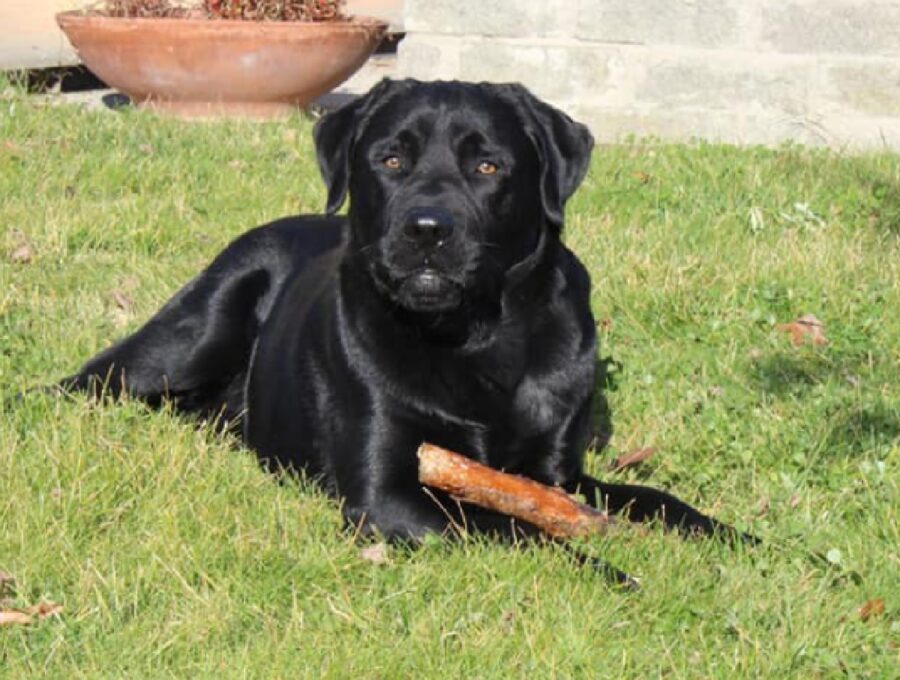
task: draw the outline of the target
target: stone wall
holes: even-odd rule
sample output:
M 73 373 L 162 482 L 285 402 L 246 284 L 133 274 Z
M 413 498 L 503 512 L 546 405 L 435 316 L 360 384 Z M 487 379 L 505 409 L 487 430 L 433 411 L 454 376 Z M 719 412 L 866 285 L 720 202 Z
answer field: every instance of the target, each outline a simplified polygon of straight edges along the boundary
M 790 140 L 805 144 L 877 148 L 886 145 L 900 149 L 900 0 L 406 0 L 404 23 L 407 36 L 400 45 L 398 74 L 426 79 L 457 78 L 468 80 L 518 81 L 590 125 L 599 141 L 617 141 L 630 134 L 676 140 L 695 138 L 729 142 L 775 144 Z

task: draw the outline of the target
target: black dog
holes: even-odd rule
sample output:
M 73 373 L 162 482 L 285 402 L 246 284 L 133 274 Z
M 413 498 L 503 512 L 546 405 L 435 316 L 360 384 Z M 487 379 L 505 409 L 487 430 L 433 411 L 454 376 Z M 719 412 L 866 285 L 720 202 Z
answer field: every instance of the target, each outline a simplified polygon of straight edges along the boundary
M 659 516 L 670 527 L 701 534 L 735 532 L 671 496 L 649 488 L 601 483 L 583 473 L 583 458 L 590 436 L 597 350 L 588 272 L 560 240 L 565 204 L 586 174 L 593 142 L 587 129 L 515 85 L 384 81 L 365 96 L 320 120 L 315 130 L 319 164 L 328 188 L 327 215 L 287 218 L 249 232 L 237 239 L 139 331 L 91 360 L 78 374 L 62 382 L 66 388 L 129 394 L 155 404 L 170 398 L 181 411 L 240 421 L 244 438 L 270 466 L 306 470 L 340 498 L 349 521 L 395 538 L 418 538 L 461 519 L 452 501 L 423 490 L 417 479 L 416 449 L 424 440 L 459 451 L 484 463 L 584 494 L 592 503 L 641 521 Z M 512 532 L 510 519 L 467 509 L 466 526 L 502 533 Z M 350 194 L 349 217 L 333 216 Z

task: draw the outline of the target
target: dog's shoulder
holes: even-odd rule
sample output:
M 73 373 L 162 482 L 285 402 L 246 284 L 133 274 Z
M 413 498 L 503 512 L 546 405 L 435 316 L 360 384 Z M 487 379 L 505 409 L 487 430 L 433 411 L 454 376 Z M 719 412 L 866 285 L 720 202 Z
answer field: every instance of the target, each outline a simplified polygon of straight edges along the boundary
M 591 277 L 585 265 L 570 249 L 563 245 L 559 249 L 556 268 L 559 277 L 562 281 L 561 289 L 566 313 L 580 328 L 585 341 L 592 342 L 595 330 L 591 302 L 592 284 Z
M 232 241 L 222 254 L 235 258 L 263 255 L 271 256 L 273 252 L 288 254 L 305 258 L 314 257 L 341 246 L 345 239 L 347 224 L 346 218 L 341 216 L 323 215 L 295 215 L 276 220 L 249 230 Z
M 591 289 L 591 277 L 586 267 L 579 257 L 564 244 L 560 244 L 556 261 L 557 269 L 562 275 L 566 283 L 567 288 L 577 295 L 580 302 L 589 297 Z
M 203 286 L 209 289 L 211 295 L 221 286 L 248 276 L 264 275 L 268 282 L 269 298 L 289 279 L 308 268 L 312 263 L 323 256 L 341 252 L 346 239 L 346 219 L 336 216 L 310 215 L 297 215 L 276 220 L 249 230 L 231 241 L 216 257 L 202 275 L 188 287 Z

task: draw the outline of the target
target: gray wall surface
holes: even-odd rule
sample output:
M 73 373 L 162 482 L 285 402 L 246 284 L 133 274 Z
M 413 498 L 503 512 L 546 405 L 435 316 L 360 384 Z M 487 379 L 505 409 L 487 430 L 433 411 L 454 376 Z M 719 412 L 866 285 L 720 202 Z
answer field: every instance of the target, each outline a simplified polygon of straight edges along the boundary
M 900 0 L 405 0 L 404 27 L 408 34 L 400 45 L 398 76 L 520 82 L 591 127 L 599 141 L 619 141 L 627 135 L 654 136 L 668 140 L 702 139 L 739 143 L 777 144 L 789 140 L 805 144 L 863 148 L 900 147 Z

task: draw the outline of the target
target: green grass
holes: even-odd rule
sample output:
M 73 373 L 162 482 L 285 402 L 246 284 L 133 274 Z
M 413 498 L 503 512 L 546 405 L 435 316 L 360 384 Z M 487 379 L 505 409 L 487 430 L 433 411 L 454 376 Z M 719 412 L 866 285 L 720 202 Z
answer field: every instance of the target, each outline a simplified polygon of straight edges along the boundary
M 658 530 L 626 531 L 588 542 L 586 549 L 643 578 L 638 594 L 617 591 L 549 547 L 512 550 L 479 540 L 456 546 L 433 540 L 418 551 L 391 550 L 389 565 L 371 565 L 341 526 L 337 505 L 298 482 L 278 485 L 234 442 L 132 402 L 114 407 L 33 394 L 7 406 L 0 421 L 0 568 L 17 579 L 8 607 L 48 600 L 64 604 L 64 615 L 31 625 L 0 627 L 0 676 L 11 678 L 309 677 L 426 678 L 764 677 L 768 678 L 897 677 L 900 612 L 900 157 L 886 153 L 856 157 L 792 147 L 774 150 L 699 145 L 628 144 L 597 149 L 588 180 L 570 204 L 567 239 L 592 272 L 602 346 L 615 431 L 610 448 L 589 457 L 592 470 L 603 472 L 613 457 L 645 444 L 659 449 L 653 460 L 614 476 L 661 486 L 766 539 L 764 548 L 734 551 L 712 542 L 681 541 Z M 280 124 L 184 124 L 133 111 L 94 113 L 40 104 L 8 88 L 0 102 L 0 397 L 56 379 L 148 317 L 167 297 L 242 230 L 284 214 L 319 210 L 324 202 L 310 139 L 310 121 L 299 118 Z M 774 325 L 812 312 L 826 325 L 829 345 L 796 347 Z M 887 612 L 863 622 L 856 609 L 873 598 L 884 598 Z

